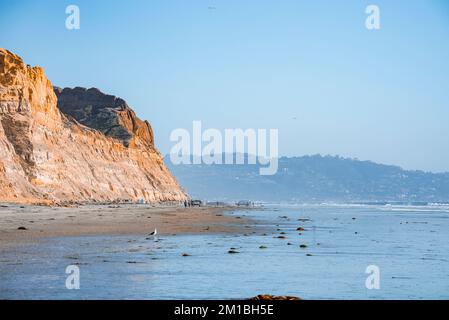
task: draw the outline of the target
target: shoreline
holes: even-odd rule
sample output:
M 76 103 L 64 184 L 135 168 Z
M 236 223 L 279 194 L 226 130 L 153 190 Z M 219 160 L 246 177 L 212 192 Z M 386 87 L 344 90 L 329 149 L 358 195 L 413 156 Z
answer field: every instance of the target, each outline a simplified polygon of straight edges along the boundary
M 229 206 L 223 207 L 177 207 L 136 204 L 81 205 L 74 207 L 58 207 L 36 206 L 13 204 L 2 204 L 0 208 L 0 249 L 24 243 L 33 243 L 42 238 L 96 235 L 147 235 L 157 227 L 158 235 L 193 234 L 220 233 L 243 233 L 248 232 L 248 225 L 254 228 L 254 221 L 250 221 L 239 216 L 233 216 L 225 212 L 239 211 L 238 207 Z

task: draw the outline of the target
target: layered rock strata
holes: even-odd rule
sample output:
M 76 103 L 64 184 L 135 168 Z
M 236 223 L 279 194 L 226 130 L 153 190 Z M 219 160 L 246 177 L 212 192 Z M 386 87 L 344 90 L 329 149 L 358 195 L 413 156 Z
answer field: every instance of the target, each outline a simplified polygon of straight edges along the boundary
M 31 67 L 25 64 L 20 57 L 0 47 L 0 202 L 22 202 L 26 203 L 76 201 L 94 202 L 115 201 L 137 201 L 143 199 L 149 202 L 182 201 L 189 198 L 165 166 L 162 157 L 155 147 L 153 133 L 149 123 L 138 118 L 135 113 L 122 99 L 101 93 L 98 89 L 85 89 L 81 88 L 65 89 L 54 88 L 40 67 Z

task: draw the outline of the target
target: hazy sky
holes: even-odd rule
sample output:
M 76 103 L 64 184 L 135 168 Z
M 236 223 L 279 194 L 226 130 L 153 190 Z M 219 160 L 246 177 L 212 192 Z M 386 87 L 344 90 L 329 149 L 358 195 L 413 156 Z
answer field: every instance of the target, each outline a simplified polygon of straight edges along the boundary
M 43 66 L 54 85 L 96 87 L 105 92 L 123 97 L 136 111 L 140 117 L 150 121 L 156 133 L 156 143 L 163 154 L 167 153 L 173 144 L 169 140 L 170 132 L 176 128 L 191 129 L 193 120 L 202 120 L 204 128 L 279 128 L 279 147 L 281 155 L 334 154 L 401 166 L 405 168 L 449 172 L 449 5 L 445 0 L 381 1 L 311 1 L 186 0 L 134 1 L 0 1 L 0 46 L 19 54 L 29 64 Z M 381 12 L 381 29 L 373 31 L 365 29 L 365 7 L 370 4 L 379 5 Z M 66 30 L 65 25 L 65 7 L 70 4 L 78 5 L 81 12 L 81 30 Z

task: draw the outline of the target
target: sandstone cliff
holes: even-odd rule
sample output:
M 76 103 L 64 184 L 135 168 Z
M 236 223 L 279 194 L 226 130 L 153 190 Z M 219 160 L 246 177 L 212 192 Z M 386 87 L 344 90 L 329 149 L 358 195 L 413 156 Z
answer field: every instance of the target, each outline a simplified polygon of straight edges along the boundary
M 154 140 L 151 127 L 148 122 L 140 120 L 124 100 L 113 96 L 106 95 L 95 89 L 53 89 L 42 68 L 26 66 L 21 58 L 10 52 L 0 48 L 0 202 L 15 202 L 106 201 L 116 201 L 144 199 L 151 202 L 168 201 L 182 201 L 188 197 L 165 166 L 161 156 L 154 146 Z

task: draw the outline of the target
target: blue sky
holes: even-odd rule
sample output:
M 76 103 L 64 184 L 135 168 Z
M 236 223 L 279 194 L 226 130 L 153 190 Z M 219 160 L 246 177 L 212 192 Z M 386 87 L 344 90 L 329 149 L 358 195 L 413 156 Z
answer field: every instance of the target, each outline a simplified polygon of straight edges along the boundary
M 449 171 L 449 3 L 443 0 L 383 1 L 311 1 L 162 0 L 158 1 L 10 1 L 0 0 L 0 46 L 19 54 L 29 64 L 43 66 L 54 85 L 96 87 L 105 92 L 123 97 L 136 111 L 140 117 L 150 121 L 156 133 L 156 143 L 163 154 L 167 153 L 172 145 L 168 138 L 174 128 L 191 129 L 193 120 L 202 120 L 204 128 L 278 128 L 280 155 L 334 154 L 401 166 L 405 168 L 435 171 Z M 381 30 L 370 31 L 365 28 L 365 7 L 370 4 L 379 5 L 381 15 Z M 81 30 L 65 29 L 65 7 L 70 4 L 78 5 L 81 12 Z

